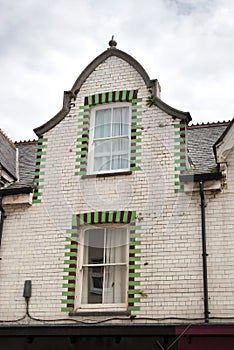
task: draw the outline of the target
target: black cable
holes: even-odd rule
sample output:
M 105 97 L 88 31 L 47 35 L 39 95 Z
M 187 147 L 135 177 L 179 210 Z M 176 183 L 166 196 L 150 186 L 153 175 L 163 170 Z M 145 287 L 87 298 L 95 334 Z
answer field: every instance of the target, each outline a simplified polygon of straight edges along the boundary
M 47 319 L 43 319 L 37 318 L 31 315 L 29 311 L 29 299 L 26 298 L 26 311 L 24 315 L 24 316 L 14 320 L 0 320 L 0 323 L 15 323 L 19 322 L 23 320 L 28 316 L 31 320 L 38 322 L 48 323 L 53 322 L 73 322 L 78 324 L 91 325 L 95 325 L 104 323 L 112 321 L 124 321 L 129 320 L 131 321 L 135 319 L 139 321 L 139 320 L 150 321 L 191 321 L 204 321 L 204 318 L 198 318 L 176 317 L 157 317 L 159 318 L 153 317 L 138 317 L 131 315 L 128 317 L 116 317 L 108 318 L 103 320 L 95 321 L 88 321 L 90 322 L 75 319 L 71 318 Z M 234 316 L 226 317 L 218 316 L 214 316 L 209 318 L 212 320 L 234 320 Z

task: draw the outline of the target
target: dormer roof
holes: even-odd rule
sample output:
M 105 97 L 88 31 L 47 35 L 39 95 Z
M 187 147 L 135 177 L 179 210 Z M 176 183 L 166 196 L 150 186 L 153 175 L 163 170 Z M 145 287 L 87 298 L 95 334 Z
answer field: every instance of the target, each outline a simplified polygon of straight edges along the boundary
M 158 96 L 156 89 L 156 84 L 157 80 L 151 80 L 149 76 L 145 70 L 140 63 L 128 54 L 116 48 L 116 46 L 110 44 L 110 47 L 94 59 L 83 71 L 79 76 L 72 87 L 70 91 L 65 91 L 64 94 L 63 106 L 61 110 L 51 119 L 47 122 L 38 128 L 34 129 L 34 131 L 39 137 L 54 127 L 65 118 L 65 117 L 69 112 L 72 99 L 76 97 L 81 87 L 93 71 L 102 63 L 110 57 L 114 56 L 120 58 L 125 61 L 135 69 L 139 74 L 142 78 L 146 85 L 152 92 L 152 97 L 155 105 L 162 110 L 173 117 L 183 120 L 188 123 L 191 119 L 189 112 L 184 112 L 174 108 L 170 106 L 161 100 Z

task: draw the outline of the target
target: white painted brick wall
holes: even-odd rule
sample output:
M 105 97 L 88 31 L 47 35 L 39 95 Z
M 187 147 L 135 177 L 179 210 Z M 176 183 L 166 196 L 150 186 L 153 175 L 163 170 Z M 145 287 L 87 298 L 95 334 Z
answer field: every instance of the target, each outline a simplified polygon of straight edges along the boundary
M 26 279 L 32 279 L 32 296 L 30 302 L 30 312 L 34 317 L 46 319 L 63 318 L 67 316 L 61 312 L 62 287 L 64 272 L 64 253 L 66 230 L 71 228 L 72 215 L 83 212 L 113 210 L 135 210 L 142 215 L 141 266 L 140 288 L 147 296 L 141 299 L 140 308 L 136 315 L 142 317 L 203 317 L 203 297 L 200 210 L 199 195 L 174 194 L 174 124 L 178 122 L 155 107 L 147 108 L 145 102 L 148 95 L 148 91 L 140 75 L 126 62 L 116 57 L 110 57 L 91 74 L 83 85 L 69 114 L 63 121 L 44 136 L 48 138 L 42 204 L 36 204 L 29 208 L 17 206 L 13 208 L 6 208 L 7 218 L 4 224 L 4 231 L 1 250 L 0 275 L 0 319 L 13 319 L 21 317 L 24 313 L 23 284 Z M 74 176 L 76 155 L 77 123 L 79 106 L 84 104 L 84 97 L 92 94 L 125 89 L 138 89 L 138 97 L 143 98 L 142 119 L 142 171 L 135 172 L 130 176 L 82 179 L 78 176 Z M 232 214 L 234 205 L 233 196 L 234 156 L 232 152 L 229 165 L 230 186 L 222 193 L 206 195 L 207 205 L 207 239 L 210 306 L 211 316 L 232 316 L 234 311 L 234 247 Z

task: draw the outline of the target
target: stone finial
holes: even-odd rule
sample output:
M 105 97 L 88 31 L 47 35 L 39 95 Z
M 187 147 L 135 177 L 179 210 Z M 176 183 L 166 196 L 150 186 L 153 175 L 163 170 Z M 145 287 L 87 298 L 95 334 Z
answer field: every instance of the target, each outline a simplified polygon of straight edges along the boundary
M 117 43 L 114 39 L 114 35 L 112 35 L 112 38 L 109 42 L 110 49 L 111 48 L 116 48 L 117 44 Z

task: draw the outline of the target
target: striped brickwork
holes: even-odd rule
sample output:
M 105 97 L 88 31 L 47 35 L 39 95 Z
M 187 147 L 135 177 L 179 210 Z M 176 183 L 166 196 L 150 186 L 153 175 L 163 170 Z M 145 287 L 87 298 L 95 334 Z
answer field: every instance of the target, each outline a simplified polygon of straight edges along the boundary
M 175 149 L 174 156 L 175 168 L 174 166 L 175 174 L 175 183 L 174 181 L 175 189 L 175 193 L 184 192 L 183 182 L 182 184 L 180 181 L 180 174 L 186 170 L 186 136 L 185 132 L 186 132 L 185 124 L 181 122 L 174 125 L 175 136 L 174 141 L 175 144 L 174 149 Z
M 128 102 L 132 103 L 132 113 L 131 117 L 132 121 L 131 126 L 131 149 L 130 170 L 132 171 L 141 170 L 140 164 L 141 162 L 141 152 L 140 154 L 141 146 L 141 121 L 142 121 L 141 117 L 142 99 L 137 97 L 138 90 L 125 90 L 121 91 L 114 91 L 98 94 L 92 95 L 84 98 L 84 105 L 79 107 L 78 130 L 77 146 L 77 150 L 76 155 L 77 155 L 75 168 L 75 175 L 86 175 L 87 169 L 88 148 L 89 140 L 90 118 L 90 111 L 91 107 L 103 104 L 118 102 Z
M 80 227 L 87 225 L 97 225 L 110 223 L 113 224 L 130 224 L 129 259 L 129 271 L 128 302 L 128 311 L 135 311 L 140 309 L 139 304 L 140 300 L 139 296 L 140 292 L 139 288 L 140 284 L 139 278 L 140 276 L 140 252 L 141 254 L 140 245 L 141 244 L 140 237 L 140 233 L 141 227 L 135 225 L 136 216 L 136 212 L 128 211 L 101 211 L 99 212 L 91 212 L 74 215 L 72 221 L 72 228 L 67 230 L 67 235 L 65 249 L 65 266 L 64 270 L 65 274 L 64 279 L 67 283 L 63 283 L 63 290 L 62 295 L 63 297 L 62 302 L 63 306 L 61 311 L 66 312 L 74 311 L 76 274 L 78 250 L 78 236 Z
M 49 140 L 46 138 L 40 138 L 38 141 L 37 155 L 36 160 L 35 172 L 35 176 L 34 180 L 35 186 L 33 197 L 33 203 L 41 203 L 43 189 L 44 185 L 43 186 L 45 171 L 44 173 L 45 166 L 47 142 Z

